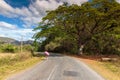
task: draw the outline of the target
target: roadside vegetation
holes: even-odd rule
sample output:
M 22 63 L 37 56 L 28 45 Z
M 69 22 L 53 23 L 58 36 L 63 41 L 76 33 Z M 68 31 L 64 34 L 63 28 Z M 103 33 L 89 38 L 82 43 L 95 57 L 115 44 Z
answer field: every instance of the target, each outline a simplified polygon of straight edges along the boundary
M 6 44 L 0 44 L 0 80 L 3 80 L 7 77 L 20 71 L 28 68 L 29 67 L 30 67 L 36 63 L 41 61 L 43 57 L 43 56 L 36 57 L 36 53 L 33 57 L 33 53 L 31 53 L 31 51 L 33 52 L 32 47 L 34 46 L 30 45 L 23 45 L 22 48 L 22 53 L 21 51 L 21 47 L 20 45 Z
M 120 78 L 120 59 L 116 62 L 110 62 L 106 61 L 108 62 L 103 62 L 95 60 L 91 59 L 93 60 L 89 59 L 83 58 L 77 58 L 84 62 L 94 70 L 102 76 L 107 80 L 119 80 Z
M 45 50 L 53 52 L 67 53 L 71 55 L 84 56 L 94 56 L 93 59 L 95 59 L 97 58 L 96 64 L 93 66 L 97 66 L 97 69 L 99 66 L 103 66 L 99 68 L 104 69 L 98 72 L 102 72 L 109 70 L 108 71 L 107 73 L 103 73 L 103 76 L 107 78 L 109 80 L 116 80 L 120 79 L 120 78 L 113 78 L 116 76 L 119 77 L 119 72 L 120 63 L 118 58 L 120 57 L 120 4 L 115 1 L 117 0 L 91 0 L 91 1 L 84 3 L 80 6 L 75 4 L 70 5 L 67 3 L 65 3 L 57 8 L 57 9 L 51 11 L 47 11 L 47 15 L 41 19 L 43 20 L 38 24 L 40 25 L 33 30 L 38 32 L 32 37 L 34 38 L 37 43 L 37 41 L 41 42 L 39 45 L 37 50 L 39 51 L 43 51 Z M 112 72 L 112 74 L 108 73 L 111 72 Z M 114 73 L 115 76 L 113 76 Z M 108 74 L 109 76 L 109 77 L 107 76 Z M 102 61 L 104 62 L 99 62 Z
M 46 16 L 42 18 L 42 21 L 38 24 L 40 25 L 33 30 L 37 31 L 37 33 L 32 37 L 37 41 L 42 41 L 40 48 L 37 49 L 40 49 L 42 51 L 46 50 L 56 52 L 67 52 L 73 54 L 86 55 L 87 52 L 87 55 L 120 55 L 120 11 L 120 4 L 118 3 L 114 0 L 92 0 L 92 1 L 84 3 L 80 6 L 75 4 L 71 5 L 65 3 L 57 8 L 56 10 L 48 11 Z

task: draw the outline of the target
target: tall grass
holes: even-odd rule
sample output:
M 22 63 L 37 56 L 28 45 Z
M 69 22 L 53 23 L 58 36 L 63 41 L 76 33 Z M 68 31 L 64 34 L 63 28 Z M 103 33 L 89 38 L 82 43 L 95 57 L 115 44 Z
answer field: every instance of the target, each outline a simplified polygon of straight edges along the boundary
M 11 55 L 1 58 L 0 59 L 0 67 L 4 65 L 12 65 L 17 62 L 22 61 L 31 57 L 31 54 L 29 53 L 21 53 L 23 54 L 19 53 L 20 54 L 16 53 L 17 54 L 13 56 L 9 56 Z
M 31 57 L 31 55 L 27 54 L 29 55 L 23 54 L 18 54 L 12 57 L 10 56 L 8 56 L 5 58 L 0 58 L 0 80 L 6 80 L 7 77 L 12 75 L 13 74 L 14 74 L 22 70 L 24 70 L 30 67 L 38 62 L 39 62 L 41 61 L 41 57 Z
M 5 53 L 17 53 L 21 51 L 21 46 L 19 45 L 7 44 L 0 44 L 0 52 Z M 23 45 L 22 47 L 22 51 L 31 51 L 31 50 L 33 46 L 29 45 Z

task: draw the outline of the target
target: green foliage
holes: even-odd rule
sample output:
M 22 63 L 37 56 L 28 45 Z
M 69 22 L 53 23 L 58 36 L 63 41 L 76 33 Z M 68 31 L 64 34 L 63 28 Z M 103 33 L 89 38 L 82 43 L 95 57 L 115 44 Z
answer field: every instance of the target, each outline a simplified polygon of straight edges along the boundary
M 31 51 L 32 50 L 32 46 L 30 45 L 23 45 L 23 50 L 26 51 Z
M 88 54 L 95 54 L 93 55 L 97 54 L 101 55 L 102 54 L 106 55 L 111 54 L 117 54 L 120 52 L 116 49 L 118 48 L 118 44 L 119 40 L 114 37 L 115 36 L 108 34 L 110 35 L 106 34 L 101 34 L 101 36 L 95 36 L 90 42 L 86 44 L 85 51 L 88 52 L 90 53 Z
M 1 46 L 1 51 L 4 52 L 9 52 L 14 53 L 18 51 L 18 47 L 11 44 L 4 44 L 2 45 Z
M 0 52 L 9 53 L 15 53 L 20 52 L 21 48 L 21 45 L 17 45 L 9 44 L 0 44 Z M 22 50 L 25 51 L 31 51 L 33 48 L 33 46 L 31 45 L 22 45 Z
M 30 44 L 31 48 L 31 52 L 35 51 L 39 51 L 39 49 L 41 45 L 41 43 L 35 40 L 31 46 Z
M 59 47 L 61 45 L 59 43 L 51 42 L 45 46 L 45 50 L 50 51 L 54 51 L 56 47 Z
M 87 2 L 79 6 L 75 4 L 69 6 L 67 5 L 63 5 L 59 6 L 56 10 L 50 11 L 47 14 L 40 23 L 38 27 L 33 30 L 41 30 L 32 37 L 35 38 L 37 40 L 39 40 L 41 38 L 45 38 L 45 39 L 41 45 L 41 49 L 44 50 L 46 49 L 51 51 L 68 52 L 77 53 L 83 44 L 85 46 L 84 51 L 90 53 L 98 53 L 107 54 L 112 53 L 116 54 L 118 38 L 120 34 L 118 33 L 120 29 L 120 20 L 119 22 L 120 16 L 120 4 L 118 3 L 114 0 L 107 0 L 109 1 L 101 0 L 92 0 L 91 2 Z M 59 41 L 55 40 L 58 39 L 59 39 Z

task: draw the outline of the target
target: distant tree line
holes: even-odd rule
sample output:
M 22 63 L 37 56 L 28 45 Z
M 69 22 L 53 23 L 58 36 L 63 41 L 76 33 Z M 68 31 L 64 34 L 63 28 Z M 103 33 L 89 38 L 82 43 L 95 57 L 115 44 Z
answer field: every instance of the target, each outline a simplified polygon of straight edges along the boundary
M 3 44 L 0 43 L 0 52 L 3 53 L 16 53 L 21 52 L 21 46 L 19 45 L 9 44 L 5 44 L 1 43 Z M 32 45 L 30 45 L 26 44 L 28 45 L 23 45 L 22 48 L 23 52 L 27 51 L 31 51 L 32 47 Z
M 77 54 L 119 54 L 120 56 L 120 4 L 115 1 L 117 0 L 92 0 L 89 2 L 84 3 L 80 6 L 75 4 L 71 5 L 65 3 L 57 8 L 56 10 L 48 11 L 46 16 L 42 18 L 42 21 L 38 24 L 40 25 L 33 30 L 40 30 L 32 37 L 37 41 L 43 39 L 44 39 L 40 45 L 38 49 L 42 50 L 41 51 L 45 50 L 57 52 L 67 52 Z

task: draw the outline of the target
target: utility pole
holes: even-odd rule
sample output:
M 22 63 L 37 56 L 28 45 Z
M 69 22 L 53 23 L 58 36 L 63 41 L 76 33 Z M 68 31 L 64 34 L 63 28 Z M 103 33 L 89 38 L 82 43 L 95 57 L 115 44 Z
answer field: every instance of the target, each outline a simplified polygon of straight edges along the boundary
M 21 36 L 21 45 L 20 50 L 22 54 L 23 42 L 23 36 Z

